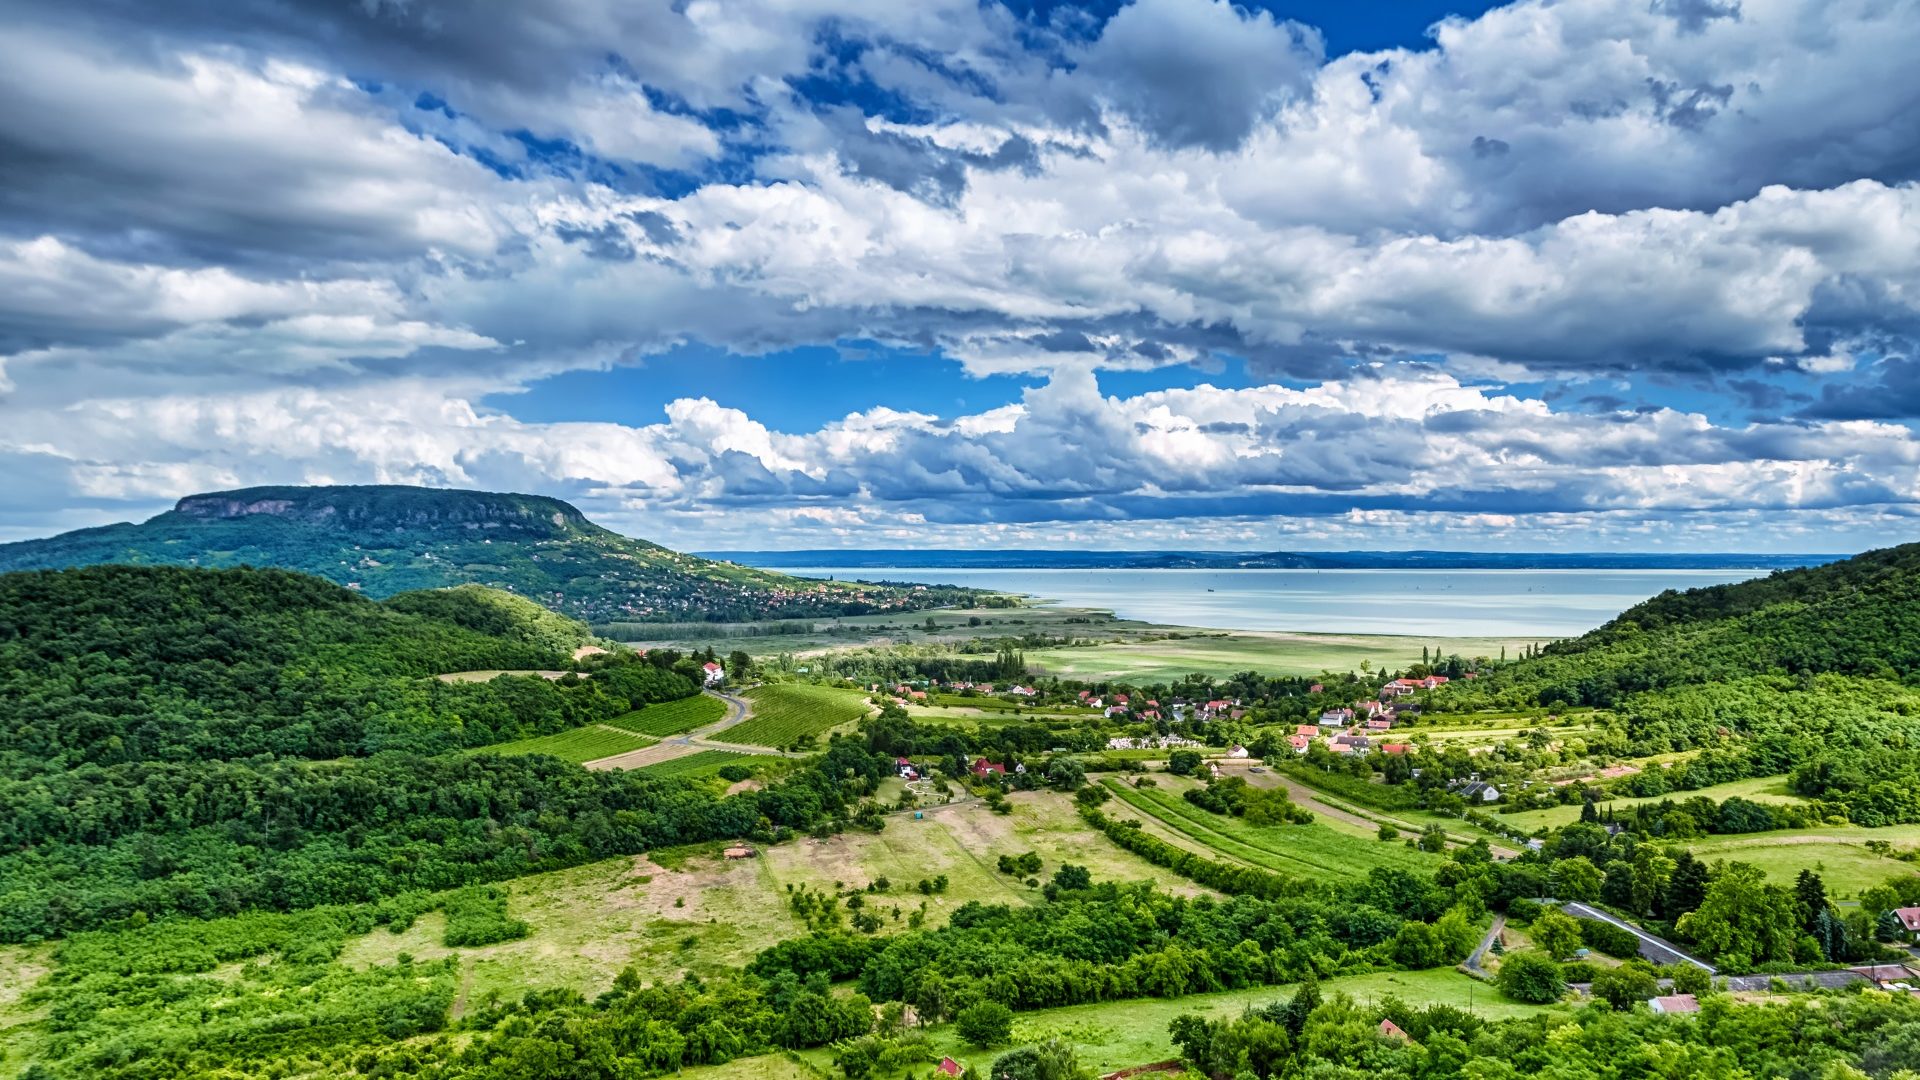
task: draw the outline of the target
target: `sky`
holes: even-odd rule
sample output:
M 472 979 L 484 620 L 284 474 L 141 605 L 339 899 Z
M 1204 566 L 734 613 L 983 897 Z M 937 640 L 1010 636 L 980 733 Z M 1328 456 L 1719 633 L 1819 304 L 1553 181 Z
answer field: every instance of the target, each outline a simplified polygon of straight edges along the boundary
M 971 547 L 1829 552 L 1920 540 L 1920 79 L 1920 0 L 1530 0 L 1514 3 L 1156 0 L 1080 5 L 1029 0 L 566 0 L 480 7 L 443 0 L 72 0 L 0 6 L 0 541 L 152 515 L 190 493 L 260 484 L 405 483 L 554 494 L 615 529 L 687 549 Z

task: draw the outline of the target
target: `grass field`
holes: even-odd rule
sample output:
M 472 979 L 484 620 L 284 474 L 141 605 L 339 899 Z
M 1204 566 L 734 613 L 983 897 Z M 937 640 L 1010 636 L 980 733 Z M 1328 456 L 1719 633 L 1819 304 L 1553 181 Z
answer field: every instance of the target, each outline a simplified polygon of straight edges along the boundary
M 1634 806 L 1666 800 L 1680 801 L 1696 797 L 1706 797 L 1717 801 L 1736 796 L 1763 803 L 1791 803 L 1805 801 L 1787 791 L 1785 776 L 1751 778 L 1694 790 L 1644 798 L 1616 798 L 1600 804 L 1602 808 L 1610 805 L 1617 810 L 1625 810 Z M 1530 832 L 1541 827 L 1560 827 L 1578 820 L 1580 808 L 1577 804 L 1511 814 L 1498 815 L 1500 819 Z
M 1308 825 L 1256 826 L 1236 818 L 1211 813 L 1186 801 L 1178 792 L 1166 786 L 1139 790 L 1114 777 L 1103 782 L 1127 807 L 1230 860 L 1286 874 L 1324 879 L 1360 878 L 1376 865 L 1411 870 L 1432 869 L 1439 857 L 1416 851 L 1402 844 L 1355 836 L 1318 823 Z
M 701 694 L 696 696 L 676 701 L 654 704 L 608 721 L 612 725 L 647 736 L 664 737 L 676 735 L 719 720 L 726 715 L 727 707 L 723 701 L 710 695 Z
M 1215 1019 L 1236 1017 L 1245 1009 L 1292 997 L 1295 987 L 1282 986 L 1164 999 L 1149 998 L 1046 1009 L 1016 1014 L 1013 1031 L 1014 1045 L 1025 1045 L 1056 1035 L 1074 1044 L 1081 1064 L 1101 1073 L 1178 1057 L 1167 1028 L 1176 1017 L 1192 1013 Z M 1565 1006 L 1528 1006 L 1509 1001 L 1492 988 L 1451 969 L 1410 972 L 1386 972 L 1327 979 L 1320 984 L 1324 996 L 1343 993 L 1362 1003 L 1377 1002 L 1390 995 L 1414 1005 L 1448 1004 L 1490 1020 L 1538 1014 L 1543 1011 L 1565 1011 Z M 950 1055 L 963 1065 L 984 1070 L 1001 1051 L 980 1051 L 964 1043 L 949 1024 L 929 1029 L 935 1055 Z M 733 1080 L 777 1075 L 754 1063 L 765 1059 L 750 1059 L 717 1069 L 711 1080 Z M 802 1059 L 830 1071 L 831 1050 L 803 1051 Z M 725 1070 L 742 1067 L 738 1074 Z
M 776 747 L 786 746 L 804 735 L 820 735 L 837 726 L 857 720 L 868 712 L 865 695 L 855 691 L 802 683 L 777 683 L 759 687 L 745 693 L 753 707 L 753 715 L 742 723 L 726 729 L 721 739 L 726 742 Z
M 1173 679 L 1194 672 L 1223 678 L 1246 670 L 1283 674 L 1357 670 L 1362 660 L 1371 660 L 1375 668 L 1400 668 L 1419 661 L 1422 647 L 1435 644 L 1434 639 L 1383 635 L 1361 635 L 1237 632 L 1158 640 L 1026 651 L 1027 662 L 1061 678 L 1098 679 L 1125 678 L 1139 682 Z M 1461 638 L 1438 641 L 1445 650 L 1467 656 L 1497 655 L 1503 645 L 1516 649 L 1525 643 L 1517 639 Z
M 657 740 L 605 725 L 591 724 L 565 732 L 477 748 L 467 752 L 496 754 L 505 756 L 535 754 L 543 754 L 578 763 L 599 759 L 651 746 Z
M 1867 888 L 1897 877 L 1912 877 L 1919 871 L 1914 864 L 1876 854 L 1865 848 L 1867 840 L 1884 840 L 1898 850 L 1920 848 L 1920 824 L 1868 829 L 1843 826 L 1712 837 L 1688 843 L 1689 850 L 1704 861 L 1741 861 L 1757 866 L 1779 884 L 1790 885 L 1802 869 L 1820 873 L 1831 895 L 1850 897 Z

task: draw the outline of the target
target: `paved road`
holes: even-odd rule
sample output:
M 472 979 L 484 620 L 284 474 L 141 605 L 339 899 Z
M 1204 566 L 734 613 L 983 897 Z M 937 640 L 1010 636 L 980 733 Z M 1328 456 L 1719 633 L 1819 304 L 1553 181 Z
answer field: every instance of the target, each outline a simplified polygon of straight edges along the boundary
M 1462 965 L 1471 973 L 1484 978 L 1492 976 L 1484 970 L 1481 962 L 1485 954 L 1505 926 L 1506 918 L 1505 914 L 1495 914 L 1489 930 Z
M 1567 914 L 1577 917 L 1595 919 L 1626 930 L 1639 939 L 1641 956 L 1655 963 L 1664 965 L 1679 962 L 1690 963 L 1712 974 L 1718 972 L 1714 966 L 1689 954 L 1672 943 L 1648 933 L 1636 926 L 1588 904 L 1577 902 L 1567 902 L 1561 906 Z
M 1327 796 L 1274 768 L 1264 775 L 1258 774 L 1246 777 L 1249 781 L 1260 786 L 1278 785 L 1286 791 L 1292 801 L 1317 814 L 1372 830 L 1382 821 L 1417 838 L 1424 828 L 1386 812 L 1368 809 L 1365 816 L 1332 804 Z M 1490 851 L 1496 858 L 1509 859 L 1517 857 L 1518 851 L 1490 842 Z M 1468 846 L 1473 842 L 1472 838 L 1448 832 L 1449 843 L 1456 847 Z
M 753 713 L 750 702 L 737 694 L 722 690 L 703 691 L 724 703 L 727 710 L 721 719 L 683 733 L 665 738 L 648 747 L 583 763 L 586 768 L 596 770 L 644 767 L 706 749 L 724 750 L 736 753 L 797 758 L 811 756 L 811 752 L 794 752 L 718 740 L 713 737 L 749 719 Z M 673 752 L 677 747 L 684 752 Z

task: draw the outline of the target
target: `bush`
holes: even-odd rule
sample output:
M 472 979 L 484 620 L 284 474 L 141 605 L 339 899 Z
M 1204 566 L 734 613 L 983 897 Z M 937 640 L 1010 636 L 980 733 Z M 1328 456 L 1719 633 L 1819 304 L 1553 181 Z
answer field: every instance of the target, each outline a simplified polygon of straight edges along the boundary
M 1167 770 L 1176 775 L 1192 775 L 1198 771 L 1204 760 L 1203 756 L 1197 751 L 1186 749 L 1178 749 L 1169 754 Z
M 1591 982 L 1591 992 L 1595 998 L 1607 1002 L 1615 1011 L 1630 1011 L 1635 1003 L 1657 996 L 1659 992 L 1656 980 L 1652 973 L 1637 965 L 1627 965 L 1620 968 L 1598 971 Z
M 1010 1040 L 1013 1018 L 1012 1010 L 1006 1005 L 992 1001 L 983 1001 L 963 1009 L 955 1018 L 956 1032 L 967 1042 L 975 1047 L 988 1048 L 1004 1044 Z
M 737 782 L 751 778 L 753 774 L 752 766 L 740 763 L 730 763 L 719 768 L 717 772 L 720 777 L 731 782 Z
M 442 943 L 449 947 L 473 947 L 525 937 L 529 931 L 528 923 L 508 916 L 507 896 L 503 889 L 492 886 L 474 886 L 455 891 L 446 903 L 446 925 Z
M 1678 963 L 1668 967 L 1665 972 L 1673 981 L 1673 989 L 1676 994 L 1693 994 L 1697 996 L 1709 993 L 1712 988 L 1712 976 L 1702 968 L 1689 963 Z
M 1534 920 L 1528 931 L 1533 943 L 1548 955 L 1556 959 L 1564 959 L 1573 955 L 1582 945 L 1581 928 L 1576 920 L 1556 910 L 1544 912 Z
M 1394 826 L 1386 824 L 1381 824 L 1377 831 L 1378 840 L 1389 842 L 1396 840 L 1400 834 Z
M 1509 901 L 1507 908 L 1507 913 L 1512 920 L 1523 923 L 1528 923 L 1539 917 L 1544 909 L 1537 901 L 1523 897 L 1517 897 Z
M 1595 964 L 1585 961 L 1574 961 L 1561 964 L 1561 972 L 1564 981 L 1569 984 L 1590 984 L 1601 969 Z
M 1501 991 L 1515 1001 L 1533 1004 L 1548 1004 L 1558 1000 L 1565 990 L 1561 967 L 1545 954 L 1537 951 L 1529 950 L 1511 954 L 1502 961 L 1496 981 Z

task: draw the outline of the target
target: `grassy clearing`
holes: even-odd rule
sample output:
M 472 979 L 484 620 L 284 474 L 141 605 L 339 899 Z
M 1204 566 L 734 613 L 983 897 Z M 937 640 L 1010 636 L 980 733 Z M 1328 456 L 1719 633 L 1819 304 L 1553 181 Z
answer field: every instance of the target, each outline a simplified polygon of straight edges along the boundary
M 1143 999 L 1064 1007 L 1016 1014 L 1013 1045 L 1025 1045 L 1056 1035 L 1074 1044 L 1081 1063 L 1101 1073 L 1178 1057 L 1167 1030 L 1172 1020 L 1184 1014 L 1198 1014 L 1214 1019 L 1233 1018 L 1246 1009 L 1290 998 L 1296 988 L 1283 986 L 1165 999 Z M 1546 1010 L 1566 1011 L 1564 1006 L 1529 1006 L 1508 1001 L 1490 987 L 1452 969 L 1411 972 L 1388 972 L 1329 979 L 1320 983 L 1324 995 L 1343 993 L 1363 1003 L 1380 1001 L 1390 995 L 1414 1005 L 1448 1004 L 1492 1020 L 1537 1014 Z M 928 1029 L 935 1053 L 951 1056 L 962 1064 L 984 1070 L 1001 1051 L 979 1051 L 965 1044 L 948 1024 Z M 724 1073 L 711 1080 L 766 1076 L 752 1059 L 734 1064 L 745 1068 L 740 1074 Z M 821 1068 L 831 1069 L 831 1050 L 804 1051 L 801 1057 Z
M 1128 807 L 1232 860 L 1281 873 L 1325 879 L 1349 879 L 1361 877 L 1377 865 L 1411 870 L 1430 869 L 1439 859 L 1399 844 L 1358 837 L 1321 825 L 1254 826 L 1233 817 L 1213 814 L 1193 805 L 1169 788 L 1136 789 L 1114 778 L 1104 783 Z
M 645 748 L 655 744 L 654 739 L 599 724 L 591 724 L 565 732 L 477 748 L 468 753 L 487 753 L 505 756 L 542 754 L 577 763 L 594 760 Z
M 1641 798 L 1627 797 L 1608 800 L 1601 807 L 1611 806 L 1618 810 L 1669 799 L 1676 802 L 1695 797 L 1706 797 L 1718 801 L 1735 796 L 1763 803 L 1793 803 L 1805 801 L 1787 790 L 1785 776 L 1776 775 L 1741 780 L 1694 790 Z M 1541 827 L 1560 827 L 1578 820 L 1580 808 L 1577 804 L 1511 814 L 1500 815 L 1501 819 L 1530 832 Z
M 754 713 L 747 721 L 725 730 L 724 741 L 767 746 L 785 746 L 804 736 L 822 734 L 837 726 L 857 720 L 868 712 L 865 696 L 855 691 L 802 683 L 782 683 L 763 686 L 747 692 Z
M 726 715 L 727 707 L 723 701 L 710 695 L 703 694 L 676 701 L 654 704 L 608 721 L 612 725 L 643 735 L 658 737 L 673 736 L 718 721 Z
M 1243 671 L 1308 674 L 1357 670 L 1361 660 L 1371 660 L 1376 668 L 1400 668 L 1419 661 L 1422 647 L 1435 644 L 1434 639 L 1383 635 L 1356 635 L 1235 632 L 1158 640 L 1027 651 L 1024 657 L 1050 674 L 1066 678 L 1097 679 L 1125 678 L 1141 682 L 1171 679 L 1197 672 L 1224 678 Z M 1439 644 L 1448 652 L 1466 656 L 1497 655 L 1503 644 L 1518 648 L 1521 641 L 1489 638 L 1440 639 Z
M 568 672 L 557 670 L 516 669 L 512 670 L 494 669 L 439 674 L 435 677 L 444 682 L 487 682 L 504 675 L 517 676 L 536 676 L 551 680 L 557 680 L 564 677 Z
M 1790 884 L 1802 869 L 1820 873 L 1831 894 L 1850 897 L 1862 890 L 1896 877 L 1911 877 L 1918 872 L 1913 864 L 1873 853 L 1865 848 L 1867 840 L 1885 840 L 1897 850 L 1920 849 L 1920 825 L 1902 825 L 1870 829 L 1844 826 L 1711 837 L 1686 844 L 1698 858 L 1711 862 L 1723 859 L 1753 864 L 1780 884 Z

